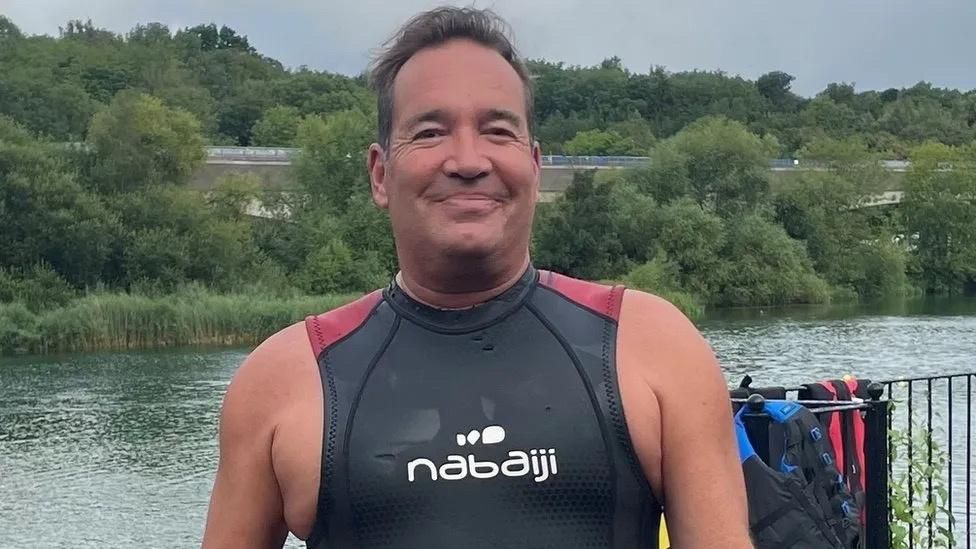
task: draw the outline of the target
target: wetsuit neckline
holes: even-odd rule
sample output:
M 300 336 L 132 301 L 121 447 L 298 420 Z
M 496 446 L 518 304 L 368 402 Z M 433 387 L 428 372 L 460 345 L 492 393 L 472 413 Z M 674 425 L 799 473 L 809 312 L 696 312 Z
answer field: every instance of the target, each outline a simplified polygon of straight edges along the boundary
M 405 292 L 394 279 L 384 291 L 384 297 L 398 313 L 416 323 L 439 332 L 463 333 L 481 329 L 504 318 L 521 306 L 530 293 L 538 279 L 538 271 L 530 264 L 516 283 L 502 293 L 489 300 L 471 308 L 455 310 L 439 309 L 420 302 Z

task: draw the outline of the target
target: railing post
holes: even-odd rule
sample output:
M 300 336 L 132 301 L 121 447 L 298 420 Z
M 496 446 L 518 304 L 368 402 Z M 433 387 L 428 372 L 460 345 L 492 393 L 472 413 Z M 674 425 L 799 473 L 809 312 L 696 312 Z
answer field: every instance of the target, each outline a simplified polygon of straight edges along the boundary
M 880 383 L 872 383 L 868 390 L 870 398 L 865 418 L 865 467 L 866 471 L 865 488 L 865 549 L 887 549 L 890 543 L 888 465 L 889 454 L 888 441 L 888 401 L 881 398 L 884 390 Z

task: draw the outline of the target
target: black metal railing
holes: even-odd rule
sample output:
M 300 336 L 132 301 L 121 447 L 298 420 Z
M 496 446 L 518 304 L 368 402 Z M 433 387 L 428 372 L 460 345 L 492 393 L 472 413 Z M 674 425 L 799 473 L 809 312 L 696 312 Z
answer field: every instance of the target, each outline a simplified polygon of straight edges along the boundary
M 889 487 L 888 460 L 889 456 L 888 437 L 889 413 L 889 402 L 882 398 L 885 386 L 876 384 L 868 390 L 870 398 L 866 400 L 847 402 L 820 400 L 794 400 L 803 405 L 819 416 L 830 413 L 839 416 L 845 414 L 860 414 L 864 422 L 864 488 L 863 515 L 860 545 L 863 549 L 886 549 L 890 548 Z M 791 393 L 799 392 L 802 388 L 775 388 L 771 391 L 767 388 L 749 388 L 760 395 L 780 391 Z M 745 405 L 749 399 L 731 398 L 733 405 Z M 757 448 L 757 452 L 763 456 L 763 451 Z
M 862 547 L 869 549 L 896 547 L 918 548 L 953 547 L 972 549 L 976 542 L 976 495 L 974 449 L 974 397 L 976 389 L 976 372 L 959 374 L 887 380 L 874 383 L 868 398 L 845 406 L 836 401 L 798 401 L 816 412 L 859 413 L 864 421 L 864 513 Z M 803 388 L 750 388 L 749 392 L 797 393 Z M 733 403 L 745 403 L 743 399 L 733 398 Z
M 901 499 L 902 517 L 897 517 L 894 508 L 888 511 L 892 523 L 905 522 L 913 528 L 906 539 L 908 548 L 945 546 L 971 549 L 976 542 L 973 505 L 976 498 L 976 486 L 973 482 L 974 430 L 973 405 L 976 372 L 963 374 L 897 379 L 884 382 L 887 398 L 892 404 L 887 427 L 892 436 L 892 446 L 888 462 L 888 475 L 892 482 L 892 497 L 896 492 Z

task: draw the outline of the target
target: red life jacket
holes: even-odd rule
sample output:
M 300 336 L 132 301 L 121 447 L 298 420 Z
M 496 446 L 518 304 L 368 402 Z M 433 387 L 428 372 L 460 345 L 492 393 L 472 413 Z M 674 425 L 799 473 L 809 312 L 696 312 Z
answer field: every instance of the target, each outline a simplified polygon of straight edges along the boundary
M 842 466 L 842 473 L 859 509 L 864 509 L 864 481 L 865 477 L 864 466 L 864 437 L 865 429 L 863 419 L 859 411 L 845 411 L 819 414 L 821 422 L 827 430 L 830 443 L 834 451 L 838 464 Z M 842 402 L 868 398 L 867 392 L 868 380 L 859 380 L 849 377 L 843 380 L 837 379 L 803 385 L 798 397 L 802 400 L 822 400 Z M 862 512 L 861 521 L 865 521 L 865 517 Z

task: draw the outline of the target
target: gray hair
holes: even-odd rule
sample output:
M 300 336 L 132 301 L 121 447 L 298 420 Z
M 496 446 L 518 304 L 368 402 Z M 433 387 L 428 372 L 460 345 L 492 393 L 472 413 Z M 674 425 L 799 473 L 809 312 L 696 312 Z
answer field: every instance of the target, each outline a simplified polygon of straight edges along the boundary
M 385 48 L 370 66 L 369 81 L 371 88 L 377 93 L 378 121 L 378 141 L 385 150 L 388 146 L 392 131 L 393 109 L 393 83 L 400 69 L 413 55 L 426 48 L 439 45 L 453 39 L 468 39 L 498 52 L 515 70 L 523 84 L 525 97 L 528 130 L 531 138 L 534 133 L 534 117 L 532 80 L 527 68 L 514 47 L 509 26 L 492 10 L 454 7 L 440 7 L 417 15 L 410 20 L 385 44 Z

